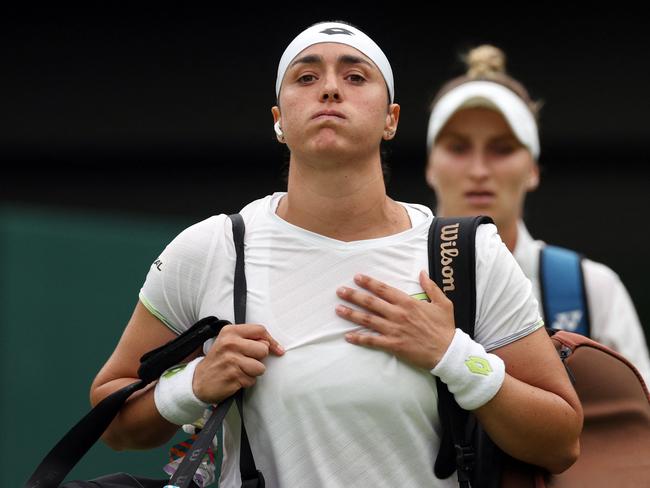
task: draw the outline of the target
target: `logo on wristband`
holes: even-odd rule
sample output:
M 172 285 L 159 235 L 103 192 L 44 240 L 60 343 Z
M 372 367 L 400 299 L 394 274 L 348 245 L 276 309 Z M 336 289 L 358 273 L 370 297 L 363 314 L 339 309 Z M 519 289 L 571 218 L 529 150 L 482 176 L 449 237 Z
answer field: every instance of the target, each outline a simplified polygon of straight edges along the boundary
M 179 372 L 185 369 L 186 365 L 184 364 L 182 365 L 175 366 L 165 371 L 162 376 L 166 379 L 170 378 Z
M 484 358 L 476 356 L 469 356 L 465 363 L 465 364 L 471 373 L 486 376 L 490 375 L 493 371 L 489 362 Z

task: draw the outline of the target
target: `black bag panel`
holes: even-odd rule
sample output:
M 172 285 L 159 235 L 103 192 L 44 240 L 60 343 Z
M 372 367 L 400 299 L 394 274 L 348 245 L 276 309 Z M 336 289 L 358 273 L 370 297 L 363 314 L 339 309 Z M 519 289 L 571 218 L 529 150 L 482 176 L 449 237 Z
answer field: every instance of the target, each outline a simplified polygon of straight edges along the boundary
M 60 488 L 162 488 L 169 483 L 169 479 L 155 479 L 139 477 L 134 476 L 127 473 L 114 473 L 96 478 L 92 480 L 77 480 L 64 483 Z M 193 488 L 197 486 L 195 483 L 192 483 Z
M 163 488 L 170 483 L 169 479 L 156 479 L 134 476 L 127 473 L 113 473 L 96 478 L 92 480 L 76 480 L 67 482 L 61 485 L 60 488 Z M 198 488 L 198 486 L 193 480 L 190 485 L 190 488 Z

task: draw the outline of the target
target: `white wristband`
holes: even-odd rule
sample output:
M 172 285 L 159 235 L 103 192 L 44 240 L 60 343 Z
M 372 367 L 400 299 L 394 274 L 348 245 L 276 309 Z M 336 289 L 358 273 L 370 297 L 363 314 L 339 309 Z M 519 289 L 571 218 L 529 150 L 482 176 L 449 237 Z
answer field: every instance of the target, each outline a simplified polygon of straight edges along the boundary
M 199 357 L 185 365 L 178 365 L 168 369 L 160 377 L 154 391 L 154 398 L 155 404 L 161 416 L 170 422 L 179 425 L 188 424 L 193 422 L 202 416 L 203 412 L 209 405 L 196 397 L 193 390 L 192 385 L 194 370 L 203 357 Z
M 482 345 L 476 342 L 460 329 L 456 329 L 454 337 L 447 350 L 438 364 L 431 370 L 432 374 L 439 377 L 446 385 L 455 398 L 460 407 L 466 410 L 475 410 L 490 401 L 496 394 L 500 388 L 505 378 L 505 365 L 502 359 L 495 355 L 486 352 Z

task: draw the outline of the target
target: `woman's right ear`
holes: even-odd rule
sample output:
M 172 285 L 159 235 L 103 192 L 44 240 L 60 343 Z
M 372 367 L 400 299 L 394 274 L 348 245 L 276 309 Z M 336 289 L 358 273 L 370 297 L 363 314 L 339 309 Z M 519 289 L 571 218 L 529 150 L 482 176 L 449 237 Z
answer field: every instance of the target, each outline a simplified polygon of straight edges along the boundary
M 435 171 L 434 171 L 432 162 L 429 160 L 426 166 L 425 173 L 425 179 L 430 188 L 435 191 L 436 183 Z

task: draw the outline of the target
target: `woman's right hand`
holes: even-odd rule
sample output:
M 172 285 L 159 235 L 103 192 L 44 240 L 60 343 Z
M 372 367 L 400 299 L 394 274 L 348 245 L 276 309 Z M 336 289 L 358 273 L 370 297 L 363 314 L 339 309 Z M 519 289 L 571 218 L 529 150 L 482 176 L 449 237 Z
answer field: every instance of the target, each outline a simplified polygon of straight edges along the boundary
M 266 369 L 263 360 L 271 353 L 277 356 L 284 355 L 284 350 L 280 345 L 269 333 L 264 326 L 256 324 L 243 324 L 239 325 L 227 325 L 222 329 L 205 357 L 196 367 L 192 384 L 195 396 L 206 403 L 215 404 L 230 396 L 241 388 L 246 388 L 255 384 L 257 377 L 262 375 Z

